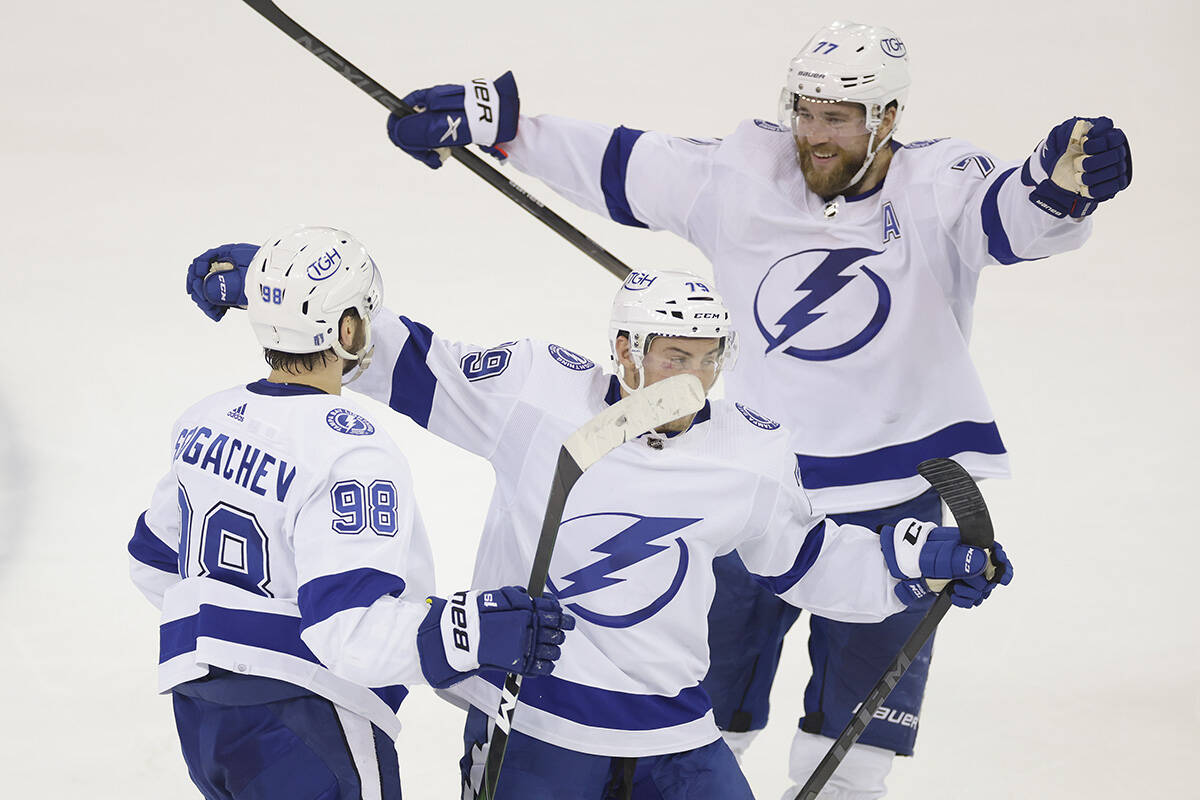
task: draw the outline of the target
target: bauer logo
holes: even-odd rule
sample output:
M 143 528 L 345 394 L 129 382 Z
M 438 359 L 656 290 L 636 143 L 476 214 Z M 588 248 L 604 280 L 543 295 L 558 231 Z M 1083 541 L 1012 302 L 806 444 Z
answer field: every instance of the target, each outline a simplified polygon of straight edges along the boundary
M 360 415 L 345 409 L 338 408 L 330 411 L 326 417 L 326 421 L 330 428 L 340 433 L 359 436 L 373 435 L 375 429 L 372 423 Z
M 774 430 L 780 428 L 780 424 L 739 403 L 735 403 L 736 408 L 754 425 L 764 430 Z
M 627 290 L 634 291 L 644 290 L 649 288 L 657 278 L 647 273 L 634 271 L 625 280 L 624 286 Z
M 895 37 L 881 40 L 881 48 L 886 55 L 896 58 L 904 58 L 906 55 L 906 49 L 902 41 Z
M 335 248 L 331 248 L 308 266 L 306 272 L 309 278 L 315 281 L 321 281 L 327 279 L 336 273 L 342 262 L 341 256 Z
M 555 344 L 549 344 L 548 349 L 550 354 L 557 362 L 571 370 L 578 371 L 585 371 L 594 367 L 596 365 L 592 361 L 567 349 Z

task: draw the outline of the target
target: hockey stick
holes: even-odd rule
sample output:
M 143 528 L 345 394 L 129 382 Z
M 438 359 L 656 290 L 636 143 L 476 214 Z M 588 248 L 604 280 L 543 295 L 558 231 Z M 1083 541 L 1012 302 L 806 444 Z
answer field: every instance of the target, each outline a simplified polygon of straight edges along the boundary
M 951 605 L 950 593 L 942 590 L 947 582 L 943 582 L 941 591 L 933 605 L 919 623 L 878 682 L 864 700 L 794 800 L 816 800 L 821 790 L 863 732 L 880 706 L 897 684 L 931 636 Z M 989 513 L 977 485 L 963 467 L 951 459 L 933 458 L 921 462 L 916 469 L 938 493 L 949 508 L 959 528 L 962 540 L 965 544 L 987 549 L 993 544 L 994 535 Z
M 531 597 L 541 597 L 545 585 L 556 539 L 568 495 L 582 474 L 605 455 L 623 443 L 672 421 L 699 411 L 705 402 L 705 393 L 698 379 L 691 375 L 678 375 L 650 385 L 630 394 L 590 420 L 569 437 L 560 449 L 527 589 Z M 490 800 L 494 797 L 522 681 L 520 675 L 510 673 L 506 677 L 487 755 L 480 800 Z
M 602 247 L 477 155 L 463 147 L 450 148 L 451 156 L 505 195 L 607 270 L 622 280 L 631 273 L 630 267 Z M 413 109 L 317 38 L 287 15 L 272 0 L 244 0 L 245 3 L 307 50 L 393 113 L 402 116 L 415 113 Z

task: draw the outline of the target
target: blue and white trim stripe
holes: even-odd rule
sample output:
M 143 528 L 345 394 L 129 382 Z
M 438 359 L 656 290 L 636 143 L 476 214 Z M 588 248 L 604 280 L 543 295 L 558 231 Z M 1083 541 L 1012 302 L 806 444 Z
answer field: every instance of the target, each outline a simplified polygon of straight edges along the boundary
M 770 577 L 749 573 L 757 582 L 773 593 L 781 595 L 788 591 L 805 576 L 819 555 L 824 541 L 826 520 L 822 520 L 819 524 L 809 531 L 792 567 L 781 575 Z
M 303 628 L 315 625 L 344 610 L 369 607 L 378 599 L 385 596 L 399 597 L 405 589 L 405 581 L 397 575 L 366 567 L 335 574 L 321 576 L 305 583 L 298 590 L 298 603 L 303 619 Z
M 549 676 L 523 679 L 519 700 L 523 705 L 544 711 L 583 726 L 628 731 L 652 730 L 677 726 L 701 718 L 711 710 L 711 703 L 705 691 L 698 685 L 686 688 L 673 696 L 628 693 L 597 688 Z M 484 677 L 497 688 L 503 685 L 504 675 L 490 671 Z
M 645 132 L 620 126 L 614 130 L 604 154 L 601 165 L 601 189 L 610 217 L 617 222 L 631 227 L 649 228 L 646 224 L 636 218 L 629 203 L 626 192 L 626 176 L 628 164 L 634 144 Z
M 925 459 L 936 457 L 951 457 L 964 452 L 974 452 L 991 455 L 1002 455 L 1007 453 L 994 421 L 985 423 L 965 421 L 953 424 L 920 439 L 856 455 L 839 457 L 826 457 L 801 454 L 796 455 L 804 488 L 812 490 L 834 487 L 849 486 L 909 478 L 917 475 L 916 466 Z
M 160 627 L 160 664 L 195 649 L 197 638 L 208 637 L 236 644 L 251 646 L 284 654 L 316 664 L 320 661 L 300 639 L 302 622 L 299 617 L 241 609 L 234 609 L 201 603 L 196 614 L 164 623 Z
M 987 240 L 988 253 L 1000 264 L 1009 265 L 1025 261 L 1041 260 L 1040 258 L 1026 259 L 1015 255 L 999 212 L 998 198 L 1001 190 L 1007 180 L 1018 168 L 1012 167 L 1001 174 L 989 187 L 984 197 L 981 207 L 981 224 Z
M 408 690 L 401 685 L 370 689 L 340 678 L 325 668 L 299 637 L 303 622 L 294 603 L 255 596 L 230 585 L 204 578 L 189 578 L 177 583 L 165 599 L 160 634 L 159 690 L 164 692 L 183 682 L 206 675 L 209 665 L 242 674 L 274 678 L 308 689 L 353 712 L 366 717 L 394 738 L 400 727 L 395 712 Z
M 424 428 L 428 427 L 437 381 L 427 362 L 433 338 L 431 329 L 400 315 L 399 320 L 408 330 L 409 334 L 393 369 L 391 393 L 388 406 L 412 419 Z

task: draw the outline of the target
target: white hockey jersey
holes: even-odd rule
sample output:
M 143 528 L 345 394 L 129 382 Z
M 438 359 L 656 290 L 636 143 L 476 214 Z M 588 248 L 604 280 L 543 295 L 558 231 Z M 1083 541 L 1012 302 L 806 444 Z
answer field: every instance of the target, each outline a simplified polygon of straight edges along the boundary
M 836 214 L 808 188 L 797 164 L 792 134 L 774 123 L 746 120 L 725 140 L 687 139 L 548 116 L 521 117 L 517 138 L 504 146 L 514 167 L 538 178 L 575 203 L 628 225 L 668 230 L 689 240 L 709 259 L 740 338 L 738 364 L 726 377 L 728 393 L 788 425 L 804 484 L 817 509 L 826 513 L 884 507 L 914 497 L 927 488 L 915 466 L 926 457 L 953 457 L 977 477 L 1008 477 L 1008 457 L 967 348 L 979 271 L 985 265 L 1035 259 L 1079 247 L 1090 233 L 1090 220 L 1055 219 L 1028 201 L 1029 188 L 1045 177 L 1037 157 L 1006 165 L 965 141 L 948 139 L 897 145 L 884 183 L 862 196 L 835 199 Z
M 416 632 L 428 609 L 424 599 L 434 592 L 432 552 L 414 499 L 410 472 L 402 453 L 355 400 L 308 387 L 260 381 L 214 394 L 185 411 L 174 427 L 174 456 L 129 544 L 134 584 L 161 609 L 159 691 L 205 675 L 210 665 L 238 673 L 279 679 L 308 689 L 366 718 L 395 738 L 400 728 L 395 712 L 407 691 L 404 684 L 424 682 L 416 647 Z
M 717 400 L 706 405 L 688 431 L 674 437 L 647 436 L 618 447 L 583 474 L 568 497 L 546 587 L 577 619 L 552 677 L 525 679 L 513 727 L 543 741 L 582 752 L 618 757 L 680 752 L 712 742 L 718 735 L 707 696 L 698 684 L 708 668 L 706 615 L 714 593 L 713 557 L 737 550 L 748 569 L 789 602 L 834 619 L 871 622 L 901 610 L 875 534 L 859 527 L 839 527 L 813 513 L 801 487 L 785 430 L 746 407 Z M 431 432 L 489 460 L 496 471 L 496 485 L 477 556 L 473 586 L 524 585 L 528 579 L 560 445 L 575 430 L 620 397 L 615 380 L 589 360 L 557 345 L 526 340 L 482 348 L 442 340 L 422 325 L 384 310 L 373 323 L 375 351 L 371 368 L 352 385 L 404 413 Z M 451 689 L 488 714 L 498 708 L 500 674 L 490 682 L 476 675 Z

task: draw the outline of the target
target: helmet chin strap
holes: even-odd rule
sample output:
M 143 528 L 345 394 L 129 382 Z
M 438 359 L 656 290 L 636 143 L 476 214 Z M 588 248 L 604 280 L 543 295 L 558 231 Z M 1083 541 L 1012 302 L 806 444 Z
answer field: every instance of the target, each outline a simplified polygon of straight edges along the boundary
M 341 346 L 340 340 L 335 340 L 332 345 L 333 352 L 343 359 L 357 362 L 356 367 L 348 379 L 343 378 L 342 385 L 346 386 L 358 379 L 370 365 L 374 349 L 371 339 L 370 319 L 368 315 L 359 315 L 363 324 L 364 336 L 364 346 L 356 353 L 351 353 Z
M 625 380 L 624 376 L 625 368 L 618 362 L 617 364 L 616 375 L 619 385 L 629 393 L 632 394 L 645 384 L 644 373 L 644 369 L 640 358 L 634 357 L 631 351 L 631 357 L 634 358 L 637 374 L 637 388 L 631 387 Z
M 847 184 L 839 189 L 839 193 L 843 192 L 850 187 L 855 185 L 862 180 L 878 153 L 891 140 L 891 135 L 890 131 L 876 147 L 874 144 L 878 132 L 877 128 L 871 131 L 871 138 L 868 143 L 868 154 L 860 168 L 855 174 L 847 183 Z

